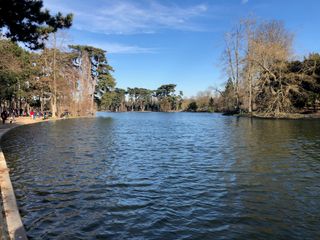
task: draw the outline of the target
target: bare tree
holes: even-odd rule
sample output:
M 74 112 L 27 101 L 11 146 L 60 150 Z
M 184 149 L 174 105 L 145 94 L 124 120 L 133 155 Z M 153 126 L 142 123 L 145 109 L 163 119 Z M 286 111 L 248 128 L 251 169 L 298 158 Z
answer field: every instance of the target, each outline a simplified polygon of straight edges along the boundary
M 257 26 L 254 33 L 249 40 L 250 44 L 250 51 L 247 56 L 248 65 L 255 69 L 255 71 L 251 77 L 256 77 L 258 88 L 257 98 L 256 101 L 259 101 L 259 105 L 261 106 L 260 110 L 267 113 L 272 113 L 277 115 L 281 112 L 290 110 L 290 107 L 288 85 L 283 81 L 285 72 L 286 65 L 290 58 L 292 53 L 292 45 L 293 35 L 286 30 L 282 22 L 278 21 L 272 21 L 268 22 L 264 22 Z
M 243 56 L 242 52 L 243 48 L 243 42 L 244 32 L 243 25 L 240 23 L 233 28 L 233 30 L 225 34 L 224 41 L 225 39 L 225 49 L 222 56 L 225 68 L 226 71 L 229 77 L 232 81 L 234 87 L 235 105 L 235 110 L 239 110 L 240 105 L 239 92 L 240 88 L 240 84 L 241 70 L 243 62 Z
M 293 35 L 286 30 L 282 22 L 278 21 L 271 21 L 259 23 L 253 18 L 249 18 L 240 21 L 233 29 L 233 30 L 225 35 L 225 42 L 226 46 L 223 54 L 223 58 L 226 72 L 229 78 L 228 85 L 228 96 L 224 96 L 229 98 L 228 105 L 230 105 L 230 99 L 235 98 L 235 109 L 243 108 L 252 114 L 254 104 L 259 105 L 258 110 L 262 112 L 277 114 L 283 111 L 288 111 L 290 107 L 290 103 L 288 95 L 289 91 L 288 85 L 283 82 L 286 65 L 290 58 L 291 54 Z M 235 93 L 232 96 L 230 89 Z

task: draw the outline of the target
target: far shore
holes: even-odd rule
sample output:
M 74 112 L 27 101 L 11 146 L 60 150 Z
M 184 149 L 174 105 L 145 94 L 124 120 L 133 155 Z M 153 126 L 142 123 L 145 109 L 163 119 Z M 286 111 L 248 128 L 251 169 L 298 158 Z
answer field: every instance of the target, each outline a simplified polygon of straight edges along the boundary
M 309 119 L 320 119 L 320 112 L 312 113 L 281 113 L 277 115 L 266 114 L 264 113 L 259 113 L 255 112 L 251 114 L 247 113 L 229 113 L 219 112 L 199 111 L 169 111 L 165 112 L 153 111 L 120 111 L 116 112 L 112 111 L 99 111 L 97 112 L 112 113 L 150 113 L 154 112 L 159 113 L 212 113 L 221 114 L 226 116 L 245 117 L 251 118 L 270 119 L 286 119 L 290 120 Z

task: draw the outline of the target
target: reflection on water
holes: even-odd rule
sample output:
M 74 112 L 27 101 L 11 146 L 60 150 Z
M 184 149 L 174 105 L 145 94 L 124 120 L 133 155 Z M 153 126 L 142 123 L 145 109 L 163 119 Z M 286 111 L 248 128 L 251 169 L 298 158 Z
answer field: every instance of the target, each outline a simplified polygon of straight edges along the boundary
M 304 121 L 268 120 L 226 117 L 216 114 L 170 113 L 124 113 L 114 114 L 108 113 L 106 118 L 66 120 L 27 126 L 13 130 L 3 138 L 2 143 L 6 155 L 23 220 L 29 236 L 36 239 L 205 239 L 319 239 L 320 213 L 320 121 L 316 120 Z

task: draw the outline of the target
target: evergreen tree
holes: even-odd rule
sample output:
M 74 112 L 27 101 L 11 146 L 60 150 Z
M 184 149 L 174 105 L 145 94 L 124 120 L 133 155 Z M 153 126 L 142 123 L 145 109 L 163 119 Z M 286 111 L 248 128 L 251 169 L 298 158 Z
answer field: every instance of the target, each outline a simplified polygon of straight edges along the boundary
M 4 31 L 4 35 L 14 41 L 19 41 L 23 42 L 31 49 L 36 49 L 43 48 L 44 44 L 43 40 L 47 39 L 49 33 L 55 32 L 59 29 L 71 27 L 73 15 L 71 14 L 64 16 L 60 13 L 55 15 L 51 15 L 48 10 L 42 10 L 43 5 L 43 1 L 39 0 L 35 1 L 31 0 L 0 0 L 0 29 Z

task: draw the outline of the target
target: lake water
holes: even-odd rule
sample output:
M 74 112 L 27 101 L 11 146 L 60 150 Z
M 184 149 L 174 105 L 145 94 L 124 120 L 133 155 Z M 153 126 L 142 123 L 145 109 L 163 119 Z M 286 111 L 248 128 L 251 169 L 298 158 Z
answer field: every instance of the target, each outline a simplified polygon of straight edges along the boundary
M 217 114 L 193 113 L 99 113 L 97 118 L 77 119 L 43 123 L 17 128 L 4 136 L 1 143 L 9 165 L 20 211 L 29 237 L 33 239 L 320 239 L 320 120 L 269 120 L 229 117 Z

